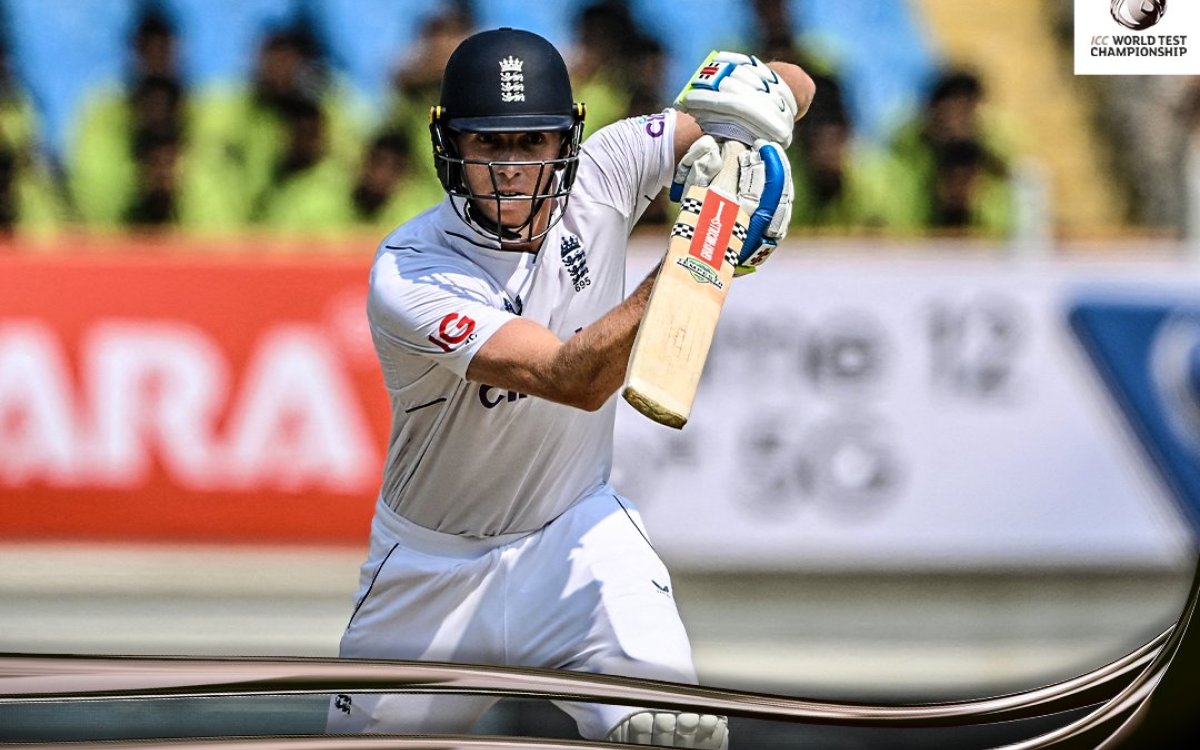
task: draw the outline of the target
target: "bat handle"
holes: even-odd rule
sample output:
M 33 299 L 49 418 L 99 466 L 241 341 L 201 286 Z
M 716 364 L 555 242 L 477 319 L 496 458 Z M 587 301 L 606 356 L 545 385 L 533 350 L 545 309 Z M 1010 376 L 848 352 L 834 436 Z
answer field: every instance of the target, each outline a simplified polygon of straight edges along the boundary
M 747 150 L 747 145 L 735 140 L 726 140 L 721 143 L 723 164 L 721 169 L 710 185 L 716 187 L 726 193 L 732 198 L 736 199 L 737 195 L 739 168 L 739 156 Z

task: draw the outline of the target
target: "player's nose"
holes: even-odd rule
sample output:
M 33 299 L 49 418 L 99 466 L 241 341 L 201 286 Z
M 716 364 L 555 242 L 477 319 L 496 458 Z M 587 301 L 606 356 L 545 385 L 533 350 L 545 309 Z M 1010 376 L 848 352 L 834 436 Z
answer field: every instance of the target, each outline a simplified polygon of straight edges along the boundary
M 519 163 L 519 157 L 514 157 L 494 166 L 497 176 L 502 185 L 516 185 L 534 181 L 538 170 L 536 166 Z
M 515 165 L 509 164 L 504 164 L 495 166 L 495 171 L 497 182 L 501 188 L 510 188 L 523 181 L 523 176 L 521 168 Z

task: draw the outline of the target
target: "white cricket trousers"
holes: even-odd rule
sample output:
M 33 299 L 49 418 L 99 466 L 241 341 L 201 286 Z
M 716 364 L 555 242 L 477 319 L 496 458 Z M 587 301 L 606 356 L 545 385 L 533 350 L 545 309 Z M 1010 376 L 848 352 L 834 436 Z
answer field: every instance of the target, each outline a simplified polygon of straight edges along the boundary
M 502 666 L 544 667 L 696 684 L 689 640 L 678 614 L 668 572 L 652 548 L 636 508 L 606 484 L 541 529 L 531 533 L 476 539 L 432 531 L 402 518 L 380 501 L 373 522 L 369 558 L 361 569 L 358 601 L 341 641 L 340 656 L 347 658 L 441 661 Z M 498 698 L 428 694 L 355 694 L 331 700 L 327 729 L 328 733 L 460 733 L 468 731 Z M 582 737 L 601 740 L 625 717 L 639 708 L 555 701 L 575 719 Z

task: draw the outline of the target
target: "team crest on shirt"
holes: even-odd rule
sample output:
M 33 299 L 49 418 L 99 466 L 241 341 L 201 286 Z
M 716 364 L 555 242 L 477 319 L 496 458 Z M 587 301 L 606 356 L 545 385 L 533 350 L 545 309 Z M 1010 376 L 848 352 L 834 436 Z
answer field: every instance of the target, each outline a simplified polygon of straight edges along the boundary
M 585 254 L 579 237 L 569 234 L 561 240 L 560 250 L 563 266 L 569 273 L 575 291 L 579 292 L 591 284 Z

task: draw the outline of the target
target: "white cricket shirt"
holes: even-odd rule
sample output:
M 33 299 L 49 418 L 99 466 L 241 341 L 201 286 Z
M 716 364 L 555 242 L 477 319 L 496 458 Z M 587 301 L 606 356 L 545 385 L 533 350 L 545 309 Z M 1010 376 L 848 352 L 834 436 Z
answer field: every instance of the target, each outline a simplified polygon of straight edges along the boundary
M 464 380 L 471 358 L 500 327 L 517 316 L 543 324 L 564 341 L 620 303 L 625 295 L 625 259 L 628 234 L 649 203 L 672 178 L 675 113 L 668 112 L 621 121 L 599 131 L 584 142 L 575 183 L 564 217 L 545 238 L 537 254 L 506 251 L 476 234 L 459 219 L 448 199 L 393 231 L 380 244 L 371 270 L 368 309 L 370 328 L 392 406 L 392 424 L 381 490 L 384 501 L 400 515 L 421 526 L 455 535 L 484 536 L 529 531 L 542 527 L 610 477 L 615 398 L 594 413 Z

